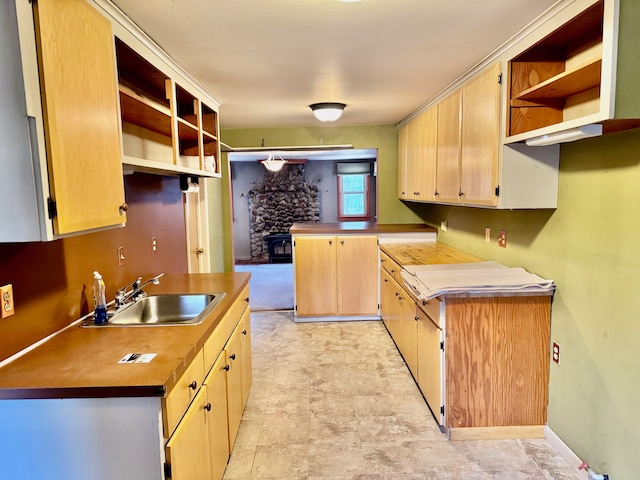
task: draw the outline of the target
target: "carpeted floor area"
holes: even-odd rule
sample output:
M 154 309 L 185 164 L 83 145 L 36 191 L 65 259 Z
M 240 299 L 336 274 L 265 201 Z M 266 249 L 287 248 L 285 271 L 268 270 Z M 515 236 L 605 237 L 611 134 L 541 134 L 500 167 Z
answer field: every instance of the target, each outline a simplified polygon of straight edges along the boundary
M 250 286 L 251 308 L 252 311 L 269 311 L 292 310 L 294 306 L 293 283 L 293 271 L 292 264 L 267 264 L 235 265 L 235 272 L 251 272 Z

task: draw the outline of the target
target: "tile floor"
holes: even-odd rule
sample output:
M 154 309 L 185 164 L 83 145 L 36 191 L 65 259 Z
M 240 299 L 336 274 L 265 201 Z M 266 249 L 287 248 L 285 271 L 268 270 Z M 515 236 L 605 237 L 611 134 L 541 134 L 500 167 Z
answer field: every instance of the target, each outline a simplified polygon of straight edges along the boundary
M 462 479 L 467 480 L 574 479 L 581 478 L 545 440 L 448 441 L 441 433 L 382 322 L 293 323 L 293 312 L 252 312 L 253 369 L 253 386 L 224 479 L 319 480 L 391 480 Z

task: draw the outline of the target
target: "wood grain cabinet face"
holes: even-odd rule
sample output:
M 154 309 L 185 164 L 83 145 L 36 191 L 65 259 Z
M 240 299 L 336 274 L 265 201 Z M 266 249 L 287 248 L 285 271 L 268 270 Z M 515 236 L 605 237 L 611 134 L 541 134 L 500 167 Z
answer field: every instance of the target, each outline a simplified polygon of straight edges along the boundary
M 406 159 L 405 179 L 406 199 L 421 201 L 432 201 L 436 199 L 436 170 L 437 156 L 438 112 L 437 107 L 433 107 L 422 113 L 406 126 L 408 130 L 406 142 L 407 154 Z
M 496 206 L 498 201 L 496 189 L 498 185 L 498 170 L 500 159 L 500 101 L 501 87 L 500 83 L 501 67 L 500 63 L 496 63 L 482 72 L 462 87 L 462 126 L 460 172 L 460 201 L 466 204 Z
M 124 185 L 122 173 L 118 105 L 113 38 L 110 22 L 84 0 L 48 0 L 34 2 L 34 15 L 37 37 L 46 150 L 49 176 L 49 193 L 56 206 L 53 224 L 54 234 L 66 234 L 118 225 L 126 223 L 126 216 L 120 208 L 124 203 Z
M 375 235 L 349 235 L 339 236 L 303 235 L 294 238 L 295 258 L 294 262 L 296 301 L 296 315 L 301 316 L 325 316 L 378 315 L 378 256 L 377 239 Z
M 443 381 L 442 372 L 442 355 L 441 344 L 442 338 L 441 331 L 431 318 L 421 308 L 417 308 L 417 375 L 416 379 L 419 386 L 433 413 L 440 424 L 444 424 L 444 419 L 441 413 L 441 409 L 444 405 L 442 398 L 442 385 Z
M 165 447 L 167 463 L 171 466 L 171 480 L 188 480 L 198 478 L 211 478 L 210 471 L 209 433 L 207 427 L 207 411 L 205 407 L 208 405 L 206 386 L 199 391 L 178 427 Z
M 438 193 L 437 200 L 444 203 L 460 203 L 460 167 L 462 98 L 461 91 L 457 90 L 438 104 L 437 166 L 436 180 Z
M 226 374 L 224 368 L 226 364 L 226 356 L 222 351 L 205 380 L 207 407 L 205 416 L 207 425 L 210 467 L 210 479 L 215 480 L 220 480 L 223 476 L 230 454 L 227 410 L 228 408 L 227 397 Z

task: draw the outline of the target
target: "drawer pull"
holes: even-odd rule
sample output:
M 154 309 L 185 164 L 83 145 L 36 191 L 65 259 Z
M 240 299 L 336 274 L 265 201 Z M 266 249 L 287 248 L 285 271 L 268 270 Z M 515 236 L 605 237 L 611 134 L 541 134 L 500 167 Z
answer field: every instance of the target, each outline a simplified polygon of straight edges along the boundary
M 344 245 L 344 240 L 341 240 L 340 243 L 343 247 Z
M 423 306 L 426 306 L 428 302 L 429 301 L 423 300 L 422 303 Z
M 223 368 L 224 370 L 228 372 L 230 370 L 230 366 L 229 365 L 225 365 Z
M 246 329 L 242 331 L 243 336 L 244 335 L 247 335 L 247 330 Z
M 419 320 L 419 316 L 415 316 L 414 320 L 415 318 L 415 321 L 417 321 Z
M 193 390 L 196 390 L 197 388 L 197 383 L 195 380 L 193 381 L 189 384 L 189 388 Z
M 231 356 L 230 354 L 230 359 L 233 360 L 237 359 L 236 358 L 236 354 L 232 354 Z
M 249 303 L 250 299 L 251 298 L 247 297 L 243 300 L 247 303 Z
M 332 243 L 332 240 L 329 240 L 329 244 L 331 247 Z
M 211 411 L 212 406 L 211 403 L 207 403 L 204 407 L 205 410 L 207 411 Z

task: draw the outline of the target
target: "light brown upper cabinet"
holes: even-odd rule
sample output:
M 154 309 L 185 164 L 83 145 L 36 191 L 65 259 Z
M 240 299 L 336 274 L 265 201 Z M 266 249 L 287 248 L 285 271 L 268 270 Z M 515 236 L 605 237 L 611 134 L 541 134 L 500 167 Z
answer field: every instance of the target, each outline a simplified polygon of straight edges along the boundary
M 498 171 L 500 156 L 500 118 L 501 68 L 500 64 L 496 63 L 479 74 L 462 87 L 461 149 L 460 172 L 460 198 L 464 203 L 493 206 L 497 204 Z
M 478 72 L 443 99 L 428 108 L 427 113 L 437 109 L 437 119 L 436 123 L 422 122 L 419 115 L 403 126 L 410 134 L 413 129 L 429 130 L 428 135 L 436 135 L 435 155 L 429 154 L 430 150 L 412 147 L 412 136 L 407 134 L 407 166 L 404 180 L 408 190 L 409 182 L 425 181 L 429 174 L 414 171 L 413 176 L 420 179 L 411 180 L 409 176 L 409 151 L 416 150 L 417 162 L 424 162 L 435 169 L 436 192 L 433 199 L 408 195 L 404 200 L 433 202 L 454 205 L 509 209 L 520 208 L 555 208 L 557 204 L 558 164 L 558 146 L 528 147 L 522 144 L 503 145 L 500 133 L 501 128 L 502 62 L 495 62 Z
M 439 202 L 448 203 L 458 203 L 460 198 L 460 163 L 461 141 L 462 96 L 459 89 L 437 104 L 438 117 L 437 128 L 436 182 L 437 188 L 436 197 Z
M 509 76 L 507 101 L 506 142 L 517 142 L 594 123 L 602 123 L 604 133 L 640 126 L 640 98 L 637 94 L 637 86 L 640 81 L 640 69 L 631 66 L 637 63 L 636 43 L 640 30 L 637 19 L 640 14 L 640 3 L 627 0 L 583 0 L 571 3 L 507 51 Z
M 438 114 L 437 108 L 433 107 L 420 114 L 415 121 L 408 125 L 407 148 L 406 185 L 408 198 L 416 200 L 434 200 L 436 191 L 436 160 L 437 148 Z
M 15 138 L 16 144 L 23 144 L 25 138 L 29 147 L 18 153 L 4 156 L 3 175 L 14 183 L 8 189 L 2 188 L 0 200 L 14 204 L 18 217 L 8 216 L 0 234 L 1 241 L 29 241 L 52 240 L 61 236 L 123 225 L 126 221 L 124 191 L 121 161 L 121 149 L 113 38 L 110 22 L 84 0 L 49 0 L 31 2 L 8 2 L 9 15 L 3 18 L 3 45 L 8 49 L 3 54 L 3 66 L 10 71 L 11 89 L 2 81 L 1 91 L 12 98 L 9 112 L 14 115 L 11 128 L 21 130 Z

